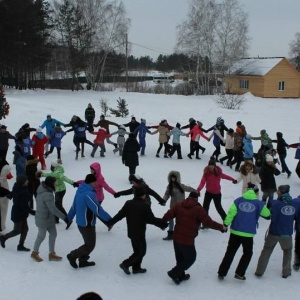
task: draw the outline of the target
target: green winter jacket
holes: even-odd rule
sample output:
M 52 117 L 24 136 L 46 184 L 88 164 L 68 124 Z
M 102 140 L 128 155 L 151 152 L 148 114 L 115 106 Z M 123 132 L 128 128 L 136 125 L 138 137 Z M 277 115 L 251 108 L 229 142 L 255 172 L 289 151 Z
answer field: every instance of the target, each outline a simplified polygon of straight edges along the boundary
M 64 169 L 62 166 L 58 166 L 56 167 L 55 167 L 53 172 L 49 173 L 42 173 L 42 177 L 48 177 L 50 176 L 56 178 L 55 187 L 55 192 L 59 192 L 67 190 L 66 189 L 66 187 L 65 182 L 66 182 L 72 185 L 75 182 L 64 175 Z

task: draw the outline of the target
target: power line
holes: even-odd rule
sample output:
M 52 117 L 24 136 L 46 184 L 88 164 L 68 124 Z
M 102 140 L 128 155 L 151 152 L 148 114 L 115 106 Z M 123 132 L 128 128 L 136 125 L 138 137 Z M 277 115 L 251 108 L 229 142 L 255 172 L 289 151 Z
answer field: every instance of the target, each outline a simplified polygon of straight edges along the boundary
M 160 54 L 164 54 L 169 55 L 170 53 L 174 53 L 174 51 L 167 49 L 160 48 L 156 48 L 144 45 L 138 44 L 139 43 L 130 42 L 129 43 L 138 47 L 152 51 Z M 170 52 L 165 52 L 168 51 Z

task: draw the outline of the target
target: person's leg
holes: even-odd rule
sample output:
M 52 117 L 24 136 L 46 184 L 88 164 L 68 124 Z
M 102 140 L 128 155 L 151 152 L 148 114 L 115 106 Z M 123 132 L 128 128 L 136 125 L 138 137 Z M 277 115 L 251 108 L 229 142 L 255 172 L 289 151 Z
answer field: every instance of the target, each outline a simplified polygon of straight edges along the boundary
M 236 269 L 235 273 L 241 277 L 245 277 L 244 276 L 251 260 L 253 253 L 253 237 L 241 237 L 241 241 L 243 249 L 243 254 Z
M 63 199 L 66 192 L 66 190 L 62 190 L 64 191 L 56 192 L 55 193 L 55 205 L 63 214 L 67 215 L 67 213 L 64 208 L 63 205 Z M 56 222 L 57 223 L 59 223 L 59 218 L 55 216 Z
M 61 160 L 61 147 L 57 147 L 57 156 L 58 160 Z
M 140 137 L 139 139 L 141 150 L 141 155 L 145 155 L 145 151 L 146 145 L 145 137 Z
M 174 143 L 173 144 L 171 151 L 169 153 L 169 157 L 171 158 L 175 152 L 177 148 L 176 146 L 179 145 Z
M 292 236 L 288 236 L 290 237 L 280 237 L 279 239 L 279 243 L 283 252 L 282 271 L 282 276 L 285 278 L 291 275 L 291 269 L 292 251 L 293 246 L 292 243 Z
M 278 237 L 270 234 L 268 234 L 265 240 L 264 246 L 260 255 L 256 269 L 256 270 L 255 274 L 258 276 L 262 276 L 265 272 L 266 269 L 271 255 L 278 241 Z
M 122 263 L 126 268 L 129 268 L 131 265 L 133 270 L 133 271 L 137 270 L 141 268 L 141 263 L 146 253 L 146 243 L 145 238 L 141 238 L 139 239 L 131 239 L 132 249 L 133 247 L 133 253 L 129 258 L 125 259 Z
M 57 234 L 56 226 L 54 225 L 52 226 L 47 228 L 47 230 L 49 233 L 49 253 L 54 253 L 55 251 L 55 245 Z
M 34 245 L 33 251 L 37 253 L 39 252 L 39 248 L 41 244 L 44 240 L 46 235 L 47 229 L 45 228 L 38 227 L 38 234 L 36 239 Z
M 182 159 L 181 146 L 180 142 L 178 145 L 177 143 L 177 149 L 176 147 L 177 153 L 177 157 L 178 159 Z
M 44 154 L 47 159 L 47 156 L 53 152 L 54 148 L 53 146 L 50 146 L 50 150 L 46 152 L 44 153 L 46 154 Z
M 205 212 L 209 213 L 210 204 L 212 199 L 213 199 L 214 195 L 206 191 L 205 194 L 203 202 L 203 208 L 207 211 Z
M 99 145 L 98 144 L 94 144 L 93 149 L 90 156 L 93 157 L 94 157 L 95 154 Z M 101 150 L 100 153 L 101 155 Z
M 221 201 L 222 195 L 220 194 L 213 194 L 213 200 L 217 211 L 221 217 L 223 221 L 225 220 L 226 216 L 227 215 L 222 206 Z
M 4 242 L 8 239 L 16 236 L 20 234 L 21 234 L 22 230 L 23 222 L 16 222 L 18 223 L 14 223 L 14 227 L 13 230 L 8 233 L 4 235 L 2 235 L 2 237 L 4 240 Z
M 296 224 L 295 242 L 294 257 L 294 264 L 293 266 L 294 270 L 298 271 L 300 267 L 300 230 L 299 232 L 298 228 Z
M 106 142 L 109 144 L 114 145 L 115 148 L 118 148 L 118 145 L 117 144 L 112 142 L 109 138 L 106 138 Z
M 159 157 L 159 154 L 163 146 L 163 143 L 159 143 L 159 149 L 158 147 L 156 156 Z
M 226 252 L 222 261 L 219 267 L 218 272 L 218 273 L 220 277 L 224 277 L 227 275 L 228 271 L 229 270 L 234 258 L 237 251 L 240 246 L 241 243 L 240 238 L 239 236 L 232 234 L 230 234 L 230 235 Z
M 9 199 L 5 197 L 1 197 L 0 200 L 0 208 L 1 222 L 1 226 L 0 230 L 1 232 L 5 231 L 6 227 L 6 222 L 8 209 Z

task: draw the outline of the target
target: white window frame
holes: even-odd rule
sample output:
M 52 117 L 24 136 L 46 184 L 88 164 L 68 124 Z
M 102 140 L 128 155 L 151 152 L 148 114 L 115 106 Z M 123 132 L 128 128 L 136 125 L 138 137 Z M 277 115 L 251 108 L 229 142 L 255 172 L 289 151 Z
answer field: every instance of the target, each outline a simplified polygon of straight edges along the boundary
M 249 89 L 249 80 L 240 80 L 240 89 Z
M 285 81 L 279 81 L 278 90 L 281 91 L 285 91 Z

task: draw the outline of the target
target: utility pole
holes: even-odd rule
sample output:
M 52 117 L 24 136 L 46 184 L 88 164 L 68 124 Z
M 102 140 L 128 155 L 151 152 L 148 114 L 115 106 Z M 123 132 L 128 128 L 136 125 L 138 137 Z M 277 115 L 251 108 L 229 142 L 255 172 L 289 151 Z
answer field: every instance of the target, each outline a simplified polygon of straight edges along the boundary
M 126 39 L 125 44 L 126 42 L 125 46 L 126 44 L 126 92 L 128 92 L 128 35 L 126 32 Z

